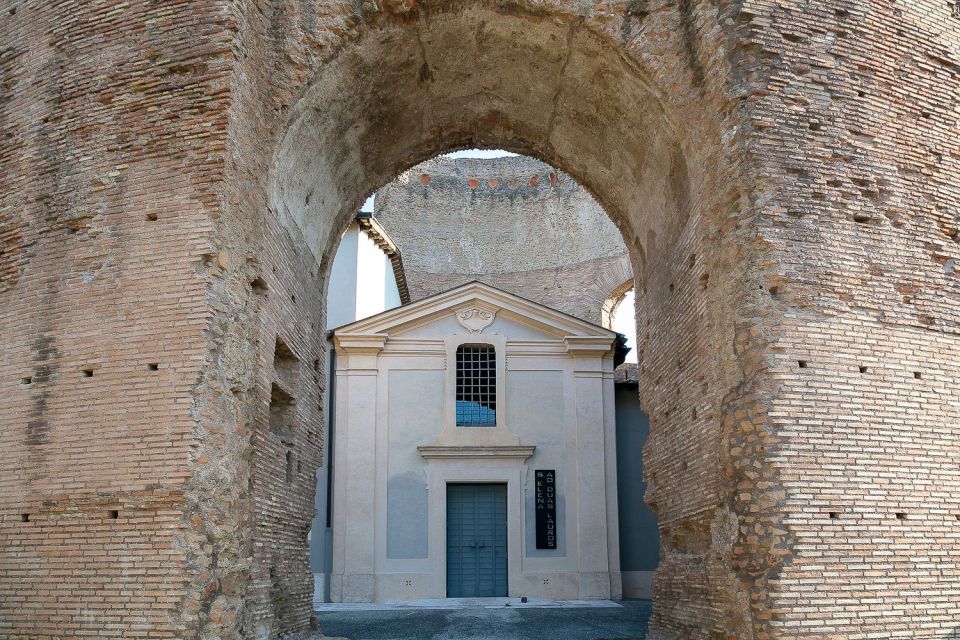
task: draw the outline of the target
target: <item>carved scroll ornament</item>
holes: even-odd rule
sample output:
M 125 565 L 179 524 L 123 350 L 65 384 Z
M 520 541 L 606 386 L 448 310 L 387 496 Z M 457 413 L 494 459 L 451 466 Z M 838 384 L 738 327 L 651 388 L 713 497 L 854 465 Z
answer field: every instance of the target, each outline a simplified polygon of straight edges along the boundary
M 491 325 L 495 317 L 496 312 L 476 307 L 461 309 L 456 313 L 456 317 L 459 324 L 473 334 L 479 334 L 486 328 Z

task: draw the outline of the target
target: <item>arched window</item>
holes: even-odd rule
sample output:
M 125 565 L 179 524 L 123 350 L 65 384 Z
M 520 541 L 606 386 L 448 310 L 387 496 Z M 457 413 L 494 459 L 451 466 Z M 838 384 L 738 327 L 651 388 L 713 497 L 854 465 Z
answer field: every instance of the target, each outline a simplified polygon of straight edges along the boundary
M 457 348 L 456 355 L 456 426 L 496 426 L 496 352 L 492 345 L 462 345 Z

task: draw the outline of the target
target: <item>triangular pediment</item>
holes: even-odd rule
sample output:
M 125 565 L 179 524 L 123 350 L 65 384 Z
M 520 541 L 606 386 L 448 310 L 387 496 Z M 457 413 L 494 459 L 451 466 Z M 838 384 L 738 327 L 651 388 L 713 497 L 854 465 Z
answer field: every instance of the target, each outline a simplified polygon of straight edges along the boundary
M 431 323 L 452 318 L 456 320 L 458 332 L 482 334 L 497 317 L 522 324 L 549 337 L 562 338 L 570 336 L 608 336 L 612 338 L 617 334 L 612 331 L 486 284 L 475 281 L 334 329 L 334 333 L 339 335 L 374 334 L 397 335 Z

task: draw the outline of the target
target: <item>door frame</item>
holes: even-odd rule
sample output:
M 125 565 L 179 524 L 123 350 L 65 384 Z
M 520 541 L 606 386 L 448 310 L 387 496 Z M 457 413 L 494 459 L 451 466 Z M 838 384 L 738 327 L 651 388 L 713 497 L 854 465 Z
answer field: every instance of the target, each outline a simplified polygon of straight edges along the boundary
M 521 459 L 504 457 L 485 460 L 461 459 L 430 459 L 427 465 L 428 485 L 431 519 L 437 526 L 430 526 L 428 547 L 432 572 L 437 578 L 435 583 L 443 596 L 447 598 L 447 504 L 446 484 L 505 484 L 507 505 L 507 597 L 515 597 L 521 583 L 522 571 L 522 553 L 525 528 L 522 506 L 522 492 L 523 480 L 527 465 Z

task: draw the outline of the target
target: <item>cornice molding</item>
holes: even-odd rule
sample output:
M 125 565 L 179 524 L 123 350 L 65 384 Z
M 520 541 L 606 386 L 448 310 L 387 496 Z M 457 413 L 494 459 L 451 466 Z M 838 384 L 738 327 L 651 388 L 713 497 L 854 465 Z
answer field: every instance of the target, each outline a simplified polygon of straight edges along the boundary
M 563 341 L 567 353 L 573 355 L 602 356 L 609 352 L 613 349 L 613 338 L 605 336 L 566 336 Z
M 481 309 L 496 310 L 496 314 L 540 327 L 542 331 L 560 338 L 565 335 L 580 336 L 602 336 L 609 333 L 609 341 L 616 336 L 614 332 L 480 282 L 472 282 L 442 293 L 353 322 L 333 330 L 334 335 L 344 330 L 351 334 L 386 333 L 402 327 L 408 328 L 431 322 L 456 311 L 475 307 Z
M 423 458 L 428 459 L 517 459 L 524 460 L 533 455 L 536 447 L 524 445 L 426 445 L 416 447 Z
M 386 335 L 378 334 L 335 334 L 333 339 L 335 348 L 340 351 L 350 354 L 376 354 L 383 350 L 387 337 Z

